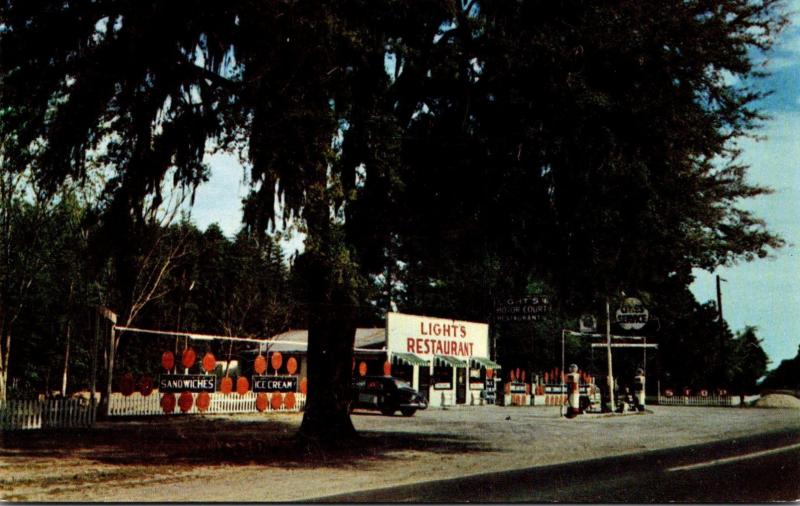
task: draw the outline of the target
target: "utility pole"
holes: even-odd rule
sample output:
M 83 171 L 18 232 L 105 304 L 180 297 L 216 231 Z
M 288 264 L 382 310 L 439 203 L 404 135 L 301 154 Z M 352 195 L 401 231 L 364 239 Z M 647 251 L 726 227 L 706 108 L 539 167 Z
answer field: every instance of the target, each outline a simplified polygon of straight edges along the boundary
M 716 290 L 718 319 L 719 327 L 718 356 L 722 355 L 718 361 L 717 372 L 718 378 L 722 378 L 724 375 L 724 368 L 723 364 L 727 359 L 726 353 L 724 353 L 725 345 L 725 325 L 723 315 L 721 285 L 721 281 L 727 281 L 716 274 Z
M 614 388 L 613 371 L 612 364 L 611 341 L 610 318 L 610 305 L 608 297 L 606 297 L 606 326 L 607 348 L 607 370 L 608 368 L 607 380 L 609 392 L 610 406 L 611 411 L 615 412 Z
M 112 384 L 114 363 L 115 341 L 115 326 L 117 322 L 117 314 L 106 308 L 101 306 L 97 309 L 101 316 L 110 322 L 108 335 L 109 341 L 107 359 L 107 378 L 105 389 L 105 397 L 101 407 L 101 412 L 103 416 L 107 418 L 109 416 L 110 402 L 112 391 Z

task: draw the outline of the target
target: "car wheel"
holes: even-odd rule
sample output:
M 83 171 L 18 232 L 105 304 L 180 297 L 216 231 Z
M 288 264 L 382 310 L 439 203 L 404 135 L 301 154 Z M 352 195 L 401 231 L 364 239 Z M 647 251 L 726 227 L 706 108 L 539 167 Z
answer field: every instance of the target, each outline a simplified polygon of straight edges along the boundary
M 386 416 L 393 416 L 396 410 L 388 407 L 382 407 L 381 409 L 381 413 Z
M 402 415 L 406 417 L 410 417 L 414 415 L 416 411 L 417 410 L 412 408 L 408 408 L 406 409 L 402 409 L 401 411 Z

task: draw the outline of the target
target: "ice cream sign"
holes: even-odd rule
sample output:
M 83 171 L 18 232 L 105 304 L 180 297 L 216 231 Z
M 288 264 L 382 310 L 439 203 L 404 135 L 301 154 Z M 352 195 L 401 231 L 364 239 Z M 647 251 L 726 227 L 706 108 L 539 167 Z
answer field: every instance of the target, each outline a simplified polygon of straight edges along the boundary
M 387 349 L 391 352 L 412 353 L 423 358 L 429 359 L 435 355 L 453 356 L 463 359 L 471 357 L 488 357 L 488 325 L 483 323 L 435 318 L 397 313 L 387 313 Z

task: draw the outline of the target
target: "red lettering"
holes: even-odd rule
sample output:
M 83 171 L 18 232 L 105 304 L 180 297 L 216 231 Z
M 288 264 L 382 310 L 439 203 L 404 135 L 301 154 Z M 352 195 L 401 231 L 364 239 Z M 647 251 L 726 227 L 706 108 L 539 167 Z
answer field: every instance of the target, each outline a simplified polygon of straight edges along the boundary
M 440 336 L 441 334 L 441 325 L 439 324 L 433 324 L 432 327 L 434 336 Z
M 416 341 L 416 348 L 417 352 L 420 352 L 422 345 L 423 339 L 419 338 L 417 338 Z
M 450 326 L 448 325 L 444 325 L 443 328 L 443 336 L 448 337 L 450 337 Z
M 475 343 L 469 343 L 469 356 L 473 356 L 473 344 Z
M 414 347 L 414 338 L 410 337 L 408 337 L 407 340 L 407 351 L 413 353 L 415 352 Z
M 465 338 L 466 336 L 466 329 L 464 325 L 463 324 L 460 328 L 460 333 L 462 338 Z
M 421 335 L 427 335 L 425 331 L 425 329 L 424 322 L 420 322 L 420 331 Z

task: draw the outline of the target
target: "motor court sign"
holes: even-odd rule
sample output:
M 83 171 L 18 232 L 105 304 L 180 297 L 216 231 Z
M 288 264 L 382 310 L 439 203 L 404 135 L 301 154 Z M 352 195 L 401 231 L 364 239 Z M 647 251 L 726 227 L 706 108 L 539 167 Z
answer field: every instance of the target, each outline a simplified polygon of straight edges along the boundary
M 550 297 L 546 295 L 537 295 L 522 298 L 497 300 L 495 306 L 495 318 L 497 322 L 509 322 L 536 321 L 540 320 L 550 311 L 551 305 Z
M 620 307 L 616 312 L 616 321 L 624 330 L 638 330 L 643 328 L 647 322 L 649 317 L 649 313 L 640 300 L 633 297 L 629 297 L 624 300 Z
M 434 355 L 444 355 L 457 357 L 463 359 L 471 357 L 488 357 L 488 325 L 484 323 L 470 322 L 403 314 L 390 312 L 387 316 L 387 351 L 392 352 L 412 353 L 426 359 L 432 359 Z

